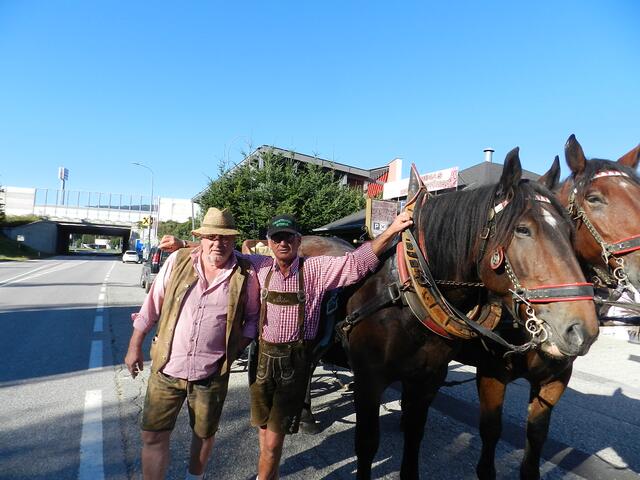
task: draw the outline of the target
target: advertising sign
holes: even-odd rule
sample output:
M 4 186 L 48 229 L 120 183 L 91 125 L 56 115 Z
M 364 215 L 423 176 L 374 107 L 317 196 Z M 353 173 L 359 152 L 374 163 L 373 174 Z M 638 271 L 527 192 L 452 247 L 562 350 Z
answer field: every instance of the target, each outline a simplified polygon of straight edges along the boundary
M 393 221 L 398 214 L 399 202 L 383 200 L 378 200 L 367 198 L 365 224 L 370 237 L 375 238 L 383 232 Z
M 457 187 L 458 183 L 458 166 L 450 168 L 428 173 L 421 176 L 429 191 L 433 192 Z M 400 198 L 406 197 L 408 189 L 409 179 L 407 178 L 392 182 L 388 182 L 384 185 L 383 194 L 383 199 Z

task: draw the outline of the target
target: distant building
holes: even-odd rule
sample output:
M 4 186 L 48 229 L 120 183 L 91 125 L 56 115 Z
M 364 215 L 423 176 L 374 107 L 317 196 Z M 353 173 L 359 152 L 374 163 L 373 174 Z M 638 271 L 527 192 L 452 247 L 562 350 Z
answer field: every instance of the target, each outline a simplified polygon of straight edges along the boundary
M 452 167 L 421 175 L 430 192 L 437 194 L 451 191 L 474 188 L 498 182 L 502 173 L 503 165 L 491 162 L 493 150 L 485 149 L 485 161 L 462 170 L 457 167 Z M 315 234 L 337 236 L 349 241 L 356 241 L 364 234 L 365 216 L 364 209 L 313 230 Z M 401 174 L 396 176 L 397 180 L 384 182 L 381 188 L 377 186 L 378 191 L 382 191 L 382 199 L 398 201 L 402 204 L 406 200 L 409 177 L 401 178 Z M 522 169 L 523 179 L 537 180 L 541 175 Z M 398 171 L 402 171 L 402 159 L 396 159 L 389 165 Z
M 263 145 L 255 150 L 244 158 L 241 162 L 228 171 L 232 172 L 236 168 L 248 164 L 256 164 L 260 168 L 264 161 L 263 156 L 267 154 L 275 154 L 302 164 L 311 164 L 320 166 L 325 171 L 332 171 L 343 185 L 362 189 L 364 193 L 371 191 L 374 195 L 378 194 L 383 184 L 391 178 L 395 180 L 394 176 L 396 169 L 392 167 L 393 162 L 385 166 L 369 169 L 365 169 L 333 161 L 316 156 L 309 155 L 268 145 Z M 206 189 L 195 195 L 192 199 L 194 203 L 199 203 L 203 195 L 206 191 Z
M 159 202 L 157 210 L 157 214 L 160 222 L 168 221 L 170 220 L 182 223 L 192 218 L 198 218 L 200 211 L 200 206 L 192 202 L 191 199 L 171 198 L 159 197 Z

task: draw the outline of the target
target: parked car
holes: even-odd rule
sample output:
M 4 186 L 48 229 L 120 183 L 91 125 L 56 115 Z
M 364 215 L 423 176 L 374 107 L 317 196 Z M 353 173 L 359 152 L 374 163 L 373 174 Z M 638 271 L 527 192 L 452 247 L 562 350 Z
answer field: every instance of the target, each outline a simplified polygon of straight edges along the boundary
M 134 250 L 127 250 L 122 256 L 122 262 L 125 263 L 131 262 L 134 263 L 139 263 L 139 258 L 137 252 Z
M 152 248 L 147 259 L 143 264 L 140 281 L 140 286 L 148 292 L 157 274 L 167 258 L 169 257 L 170 253 L 162 250 L 156 247 L 152 247 Z

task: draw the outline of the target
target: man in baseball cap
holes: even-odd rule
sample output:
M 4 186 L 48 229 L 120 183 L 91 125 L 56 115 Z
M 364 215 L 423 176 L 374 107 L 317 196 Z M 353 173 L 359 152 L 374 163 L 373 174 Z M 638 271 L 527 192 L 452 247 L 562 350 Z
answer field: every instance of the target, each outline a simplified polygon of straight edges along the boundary
M 275 234 L 282 232 L 296 234 L 301 234 L 300 229 L 295 218 L 291 215 L 287 214 L 280 214 L 282 215 L 277 215 L 271 219 L 268 226 L 267 235 L 270 238 Z

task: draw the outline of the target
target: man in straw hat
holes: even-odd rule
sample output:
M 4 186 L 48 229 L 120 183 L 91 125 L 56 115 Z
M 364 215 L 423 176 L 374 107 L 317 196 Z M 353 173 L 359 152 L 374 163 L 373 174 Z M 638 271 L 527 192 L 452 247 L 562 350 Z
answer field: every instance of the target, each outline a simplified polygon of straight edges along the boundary
M 151 355 L 152 362 L 141 423 L 142 435 L 142 466 L 144 479 L 164 479 L 169 461 L 169 441 L 176 419 L 185 399 L 188 405 L 192 437 L 189 467 L 186 476 L 187 480 L 202 478 L 213 444 L 227 390 L 230 366 L 238 355 L 256 336 L 259 307 L 259 290 L 255 272 L 248 261 L 237 256 L 234 250 L 235 236 L 239 233 L 235 228 L 235 222 L 229 211 L 210 208 L 203 219 L 201 227 L 191 232 L 201 240 L 198 248 L 178 250 L 169 257 L 158 274 L 139 312 L 132 315 L 133 329 L 125 362 L 134 379 L 143 366 L 142 344 L 146 334 L 157 324 L 157 332 L 152 342 Z
M 375 239 L 340 257 L 327 256 L 299 257 L 298 250 L 301 244 L 301 230 L 295 218 L 286 214 L 275 216 L 269 223 L 267 232 L 268 244 L 275 258 L 257 255 L 247 256 L 257 273 L 261 289 L 262 303 L 259 326 L 259 349 L 256 380 L 251 386 L 251 422 L 258 430 L 260 452 L 258 466 L 258 480 L 273 480 L 279 478 L 279 467 L 285 436 L 298 432 L 310 371 L 310 352 L 318 333 L 322 300 L 327 291 L 356 283 L 379 265 L 379 257 L 387 248 L 396 235 L 413 224 L 410 215 L 404 212 L 399 214 L 389 227 Z M 162 237 L 161 246 L 171 249 L 182 246 L 186 242 L 170 237 Z

